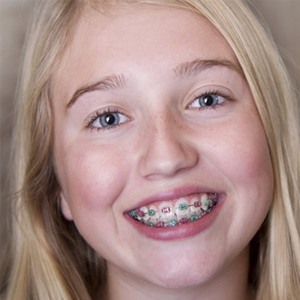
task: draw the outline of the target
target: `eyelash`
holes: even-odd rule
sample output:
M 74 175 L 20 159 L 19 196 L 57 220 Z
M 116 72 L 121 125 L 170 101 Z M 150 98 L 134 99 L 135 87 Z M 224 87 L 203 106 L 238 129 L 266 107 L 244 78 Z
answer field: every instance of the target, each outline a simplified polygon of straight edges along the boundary
M 92 130 L 94 130 L 94 129 L 98 131 L 101 130 L 107 130 L 115 128 L 120 126 L 124 123 L 125 123 L 130 119 L 125 115 L 121 113 L 120 113 L 118 109 L 113 107 L 112 107 L 99 111 L 94 112 L 93 114 L 88 121 L 88 122 L 86 127 Z M 100 123 L 100 119 L 106 116 L 113 115 L 117 115 L 122 115 L 122 117 L 117 117 L 120 119 L 124 118 L 129 119 L 124 121 L 122 123 L 105 126 L 99 127 L 94 126 L 93 123 L 97 121 L 98 118 Z
M 218 90 L 209 90 L 195 97 L 193 101 L 187 106 L 187 108 L 197 110 L 217 109 L 226 103 L 226 100 L 232 100 L 232 98 L 226 94 Z M 223 99 L 225 99 L 220 103 L 216 103 L 211 105 L 199 107 L 197 108 L 192 106 L 194 102 L 201 98 L 207 97 L 209 96 L 215 96 L 220 97 Z
M 120 113 L 118 109 L 113 107 L 111 107 L 104 110 L 94 112 L 93 114 L 88 121 L 87 125 L 86 127 L 92 130 L 106 130 L 113 129 L 120 126 L 128 121 L 130 119 L 125 115 L 121 113 Z M 193 110 L 201 110 L 214 109 L 214 110 L 218 108 L 226 103 L 226 100 L 232 100 L 229 96 L 224 93 L 217 90 L 209 90 L 195 97 L 193 101 L 186 107 Z M 196 108 L 192 106 L 194 102 L 201 98 L 207 97 L 209 96 L 215 96 L 220 97 L 224 99 L 225 100 L 220 103 L 212 104 L 213 105 L 204 106 Z M 100 123 L 101 123 L 100 119 L 110 115 L 121 115 L 123 116 L 121 118 L 118 116 L 118 121 L 123 118 L 128 119 L 120 123 L 99 127 L 93 125 L 93 123 L 97 121 L 98 118 Z

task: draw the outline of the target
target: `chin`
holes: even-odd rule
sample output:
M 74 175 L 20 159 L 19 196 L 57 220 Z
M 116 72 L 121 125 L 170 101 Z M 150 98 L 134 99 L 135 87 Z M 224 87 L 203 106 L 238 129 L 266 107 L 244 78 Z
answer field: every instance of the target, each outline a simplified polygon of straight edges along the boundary
M 151 280 L 155 275 L 155 284 L 164 288 L 177 289 L 187 288 L 204 284 L 208 282 L 215 276 L 218 271 L 215 265 L 211 262 L 207 261 L 205 265 L 200 260 L 195 264 L 191 265 L 191 261 L 179 260 L 175 261 L 173 265 L 164 266 L 157 264 L 157 268 L 154 272 L 152 269 Z

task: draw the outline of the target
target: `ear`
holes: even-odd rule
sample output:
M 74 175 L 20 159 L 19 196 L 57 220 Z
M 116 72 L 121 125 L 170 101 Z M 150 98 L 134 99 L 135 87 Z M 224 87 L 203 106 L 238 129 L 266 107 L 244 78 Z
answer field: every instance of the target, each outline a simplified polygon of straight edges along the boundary
M 69 204 L 62 192 L 61 191 L 60 198 L 60 202 L 61 210 L 63 215 L 67 220 L 72 221 L 73 219 L 72 212 L 71 212 Z

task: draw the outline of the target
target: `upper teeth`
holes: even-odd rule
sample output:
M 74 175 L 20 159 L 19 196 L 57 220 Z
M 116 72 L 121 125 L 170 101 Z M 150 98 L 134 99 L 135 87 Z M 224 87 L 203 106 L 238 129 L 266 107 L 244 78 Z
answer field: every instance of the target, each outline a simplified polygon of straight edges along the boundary
M 171 222 L 173 227 L 176 222 L 191 220 L 196 218 L 194 217 L 200 218 L 204 214 L 210 211 L 216 203 L 216 194 L 209 194 L 205 193 L 192 197 L 183 197 L 178 199 L 175 203 L 170 201 L 162 201 L 157 208 L 155 205 L 150 205 L 149 207 L 145 206 L 142 207 L 129 212 L 130 215 L 141 222 L 145 223 L 149 225 L 167 224 Z

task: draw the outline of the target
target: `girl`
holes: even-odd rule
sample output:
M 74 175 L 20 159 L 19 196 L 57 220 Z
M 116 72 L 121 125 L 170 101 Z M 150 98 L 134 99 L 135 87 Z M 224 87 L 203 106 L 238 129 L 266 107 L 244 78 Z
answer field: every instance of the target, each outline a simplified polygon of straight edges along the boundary
M 13 209 L 16 217 L 13 224 L 12 265 L 5 294 L 8 299 L 279 299 L 295 299 L 300 291 L 299 202 L 299 137 L 298 104 L 284 66 L 273 44 L 244 2 L 237 0 L 112 1 L 50 0 L 41 5 L 28 40 L 21 91 L 16 153 L 17 171 L 16 185 L 20 192 Z

